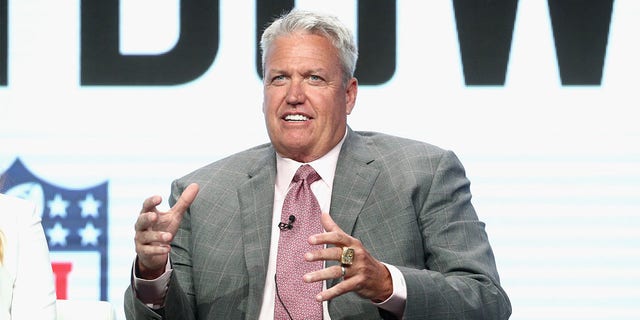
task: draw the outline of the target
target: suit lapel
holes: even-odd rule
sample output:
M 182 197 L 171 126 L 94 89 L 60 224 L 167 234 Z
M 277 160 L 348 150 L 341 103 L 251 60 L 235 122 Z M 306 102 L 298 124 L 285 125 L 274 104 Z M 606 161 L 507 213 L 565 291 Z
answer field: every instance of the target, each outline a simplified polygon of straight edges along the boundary
M 375 160 L 366 146 L 366 141 L 359 135 L 349 129 L 347 138 L 342 148 L 337 164 L 332 194 L 330 213 L 335 222 L 339 225 L 342 230 L 348 234 L 352 234 L 354 226 L 358 216 L 371 192 L 373 186 L 379 174 L 379 170 L 375 167 L 368 165 Z
M 249 279 L 249 297 L 247 303 L 248 308 L 246 316 L 247 319 L 257 319 L 260 311 L 269 256 L 274 192 L 275 174 L 276 167 L 275 162 L 275 152 L 269 147 L 269 152 L 265 152 L 264 157 L 258 160 L 252 170 L 248 171 L 248 180 L 239 187 L 238 192 L 239 204 L 241 212 L 244 248 L 244 253 Z

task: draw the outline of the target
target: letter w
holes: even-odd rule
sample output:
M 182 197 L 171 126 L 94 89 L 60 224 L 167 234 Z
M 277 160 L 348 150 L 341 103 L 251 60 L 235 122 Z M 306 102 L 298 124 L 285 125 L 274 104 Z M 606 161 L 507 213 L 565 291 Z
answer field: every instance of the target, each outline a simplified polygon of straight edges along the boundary
M 600 85 L 602 77 L 613 4 L 613 0 L 548 0 L 560 76 L 563 85 Z M 453 0 L 461 55 L 466 85 L 504 85 L 511 45 L 518 0 Z

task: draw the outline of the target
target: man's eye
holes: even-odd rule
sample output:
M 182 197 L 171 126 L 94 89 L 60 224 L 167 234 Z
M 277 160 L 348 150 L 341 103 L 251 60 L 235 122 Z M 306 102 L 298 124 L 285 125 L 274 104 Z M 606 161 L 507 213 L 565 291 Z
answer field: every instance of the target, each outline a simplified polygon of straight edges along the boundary
M 282 84 L 286 81 L 286 77 L 283 75 L 278 75 L 271 78 L 271 83 L 274 84 Z

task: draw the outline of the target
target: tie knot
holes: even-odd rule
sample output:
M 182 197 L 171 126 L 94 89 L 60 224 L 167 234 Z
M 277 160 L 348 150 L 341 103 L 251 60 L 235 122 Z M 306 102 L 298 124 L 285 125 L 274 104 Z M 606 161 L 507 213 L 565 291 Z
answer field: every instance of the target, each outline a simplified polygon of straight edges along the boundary
M 293 179 L 293 183 L 301 180 L 306 180 L 309 185 L 321 179 L 318 173 L 311 166 L 307 164 L 304 165 L 300 166 L 298 170 L 296 172 Z

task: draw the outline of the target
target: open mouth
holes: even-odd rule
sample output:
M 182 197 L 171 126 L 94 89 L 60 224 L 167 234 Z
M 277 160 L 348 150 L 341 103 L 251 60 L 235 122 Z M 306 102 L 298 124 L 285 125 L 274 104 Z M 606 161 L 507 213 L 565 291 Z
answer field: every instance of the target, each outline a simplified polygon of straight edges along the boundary
M 284 120 L 293 122 L 306 121 L 310 119 L 306 116 L 299 114 L 295 114 L 291 115 L 288 115 L 284 117 Z

